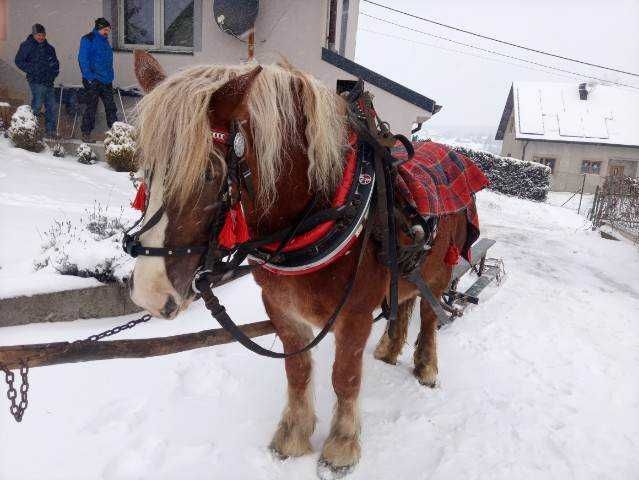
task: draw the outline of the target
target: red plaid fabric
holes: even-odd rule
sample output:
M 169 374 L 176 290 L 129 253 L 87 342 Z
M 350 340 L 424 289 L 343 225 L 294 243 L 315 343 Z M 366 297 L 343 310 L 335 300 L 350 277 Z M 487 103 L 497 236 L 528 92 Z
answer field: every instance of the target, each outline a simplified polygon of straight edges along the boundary
M 487 186 L 489 181 L 480 169 L 467 157 L 452 150 L 447 146 L 430 141 L 413 143 L 415 154 L 414 158 L 400 166 L 397 178 L 397 190 L 404 201 L 413 207 L 424 217 L 449 215 L 466 209 L 469 225 L 468 239 L 461 253 L 469 260 L 469 248 L 479 236 L 479 221 L 473 195 Z M 405 159 L 406 153 L 397 152 L 396 157 Z

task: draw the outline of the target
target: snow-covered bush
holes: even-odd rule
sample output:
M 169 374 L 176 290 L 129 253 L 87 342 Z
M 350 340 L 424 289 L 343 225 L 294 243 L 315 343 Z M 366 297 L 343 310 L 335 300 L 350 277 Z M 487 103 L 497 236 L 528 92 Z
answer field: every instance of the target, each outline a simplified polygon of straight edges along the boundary
M 135 161 L 135 153 L 136 147 L 134 127 L 124 122 L 115 122 L 106 134 L 104 142 L 105 150 L 105 158 L 108 164 L 115 170 L 120 172 L 125 171 L 129 172 L 138 170 Z
M 537 163 L 507 157 L 503 157 L 486 152 L 473 150 L 463 147 L 454 147 L 454 150 L 465 155 L 475 162 L 486 175 L 490 181 L 489 188 L 498 192 L 523 198 L 544 202 L 550 189 L 551 169 L 547 166 Z
M 95 164 L 96 160 L 96 156 L 89 145 L 85 143 L 81 143 L 76 152 L 76 155 L 78 159 L 78 162 L 89 165 Z
M 44 233 L 41 255 L 33 262 L 35 270 L 49 269 L 64 275 L 71 275 L 83 277 L 92 277 L 103 282 L 121 281 L 130 274 L 133 262 L 122 249 L 121 244 L 122 235 L 125 228 L 122 218 L 122 209 L 118 217 L 109 215 L 108 210 L 96 202 L 92 211 L 86 209 L 79 225 L 73 223 L 70 219 L 55 220 L 49 230 Z
M 45 145 L 41 140 L 38 130 L 38 123 L 37 119 L 33 113 L 30 106 L 26 105 L 22 105 L 16 110 L 11 119 L 11 124 L 7 132 L 8 136 L 16 147 L 34 152 L 38 152 L 42 151 Z
M 57 143 L 53 146 L 52 151 L 52 155 L 56 157 L 64 157 L 66 152 L 62 144 L 61 143 Z

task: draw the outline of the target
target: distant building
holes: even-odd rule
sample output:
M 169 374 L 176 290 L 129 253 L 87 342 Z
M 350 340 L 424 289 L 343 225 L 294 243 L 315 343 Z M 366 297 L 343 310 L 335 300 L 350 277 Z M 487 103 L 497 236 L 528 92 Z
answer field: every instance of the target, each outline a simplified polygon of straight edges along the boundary
M 527 82 L 516 82 L 511 86 L 495 139 L 503 141 L 501 155 L 539 162 L 552 168 L 552 189 L 556 191 L 575 191 L 580 188 L 585 174 L 585 190 L 590 193 L 602 182 L 602 178 L 610 174 L 637 177 L 639 160 L 639 91 L 635 92 L 625 88 L 598 84 Z
M 0 0 L 0 97 L 28 100 L 28 88 L 23 74 L 16 69 L 13 60 L 19 45 L 31 31 L 33 23 L 42 23 L 46 27 L 48 40 L 55 46 L 60 62 L 60 75 L 56 84 L 81 85 L 77 54 L 81 37 L 92 29 L 95 17 L 106 17 L 113 26 L 111 42 L 115 51 L 114 62 L 117 86 L 128 87 L 137 84 L 133 70 L 133 48 L 151 50 L 168 73 L 193 65 L 212 63 L 239 63 L 247 59 L 249 37 L 237 30 L 255 25 L 254 46 L 256 60 L 265 63 L 277 62 L 283 56 L 294 66 L 313 75 L 337 89 L 348 88 L 350 82 L 359 77 L 363 78 L 374 95 L 377 112 L 399 133 L 409 134 L 413 126 L 428 119 L 441 108 L 432 100 L 354 62 L 359 5 L 358 0 L 171 0 L 48 0 Z

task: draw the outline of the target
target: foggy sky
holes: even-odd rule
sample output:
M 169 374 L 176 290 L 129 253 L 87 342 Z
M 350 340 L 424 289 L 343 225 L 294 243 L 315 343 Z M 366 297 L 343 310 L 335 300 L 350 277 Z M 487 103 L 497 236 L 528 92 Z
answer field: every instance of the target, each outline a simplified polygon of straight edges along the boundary
M 472 31 L 538 49 L 632 72 L 639 73 L 639 0 L 375 0 L 393 7 Z M 356 61 L 435 100 L 445 107 L 428 122 L 428 126 L 497 126 L 511 82 L 517 80 L 572 82 L 585 81 L 555 75 L 500 62 L 521 63 L 510 59 L 488 60 L 383 36 L 366 31 L 371 30 L 485 57 L 496 58 L 488 54 L 392 26 L 360 15 L 357 39 Z M 360 11 L 438 35 L 561 68 L 638 86 L 639 78 L 585 66 L 523 51 L 433 25 L 382 9 L 360 1 Z

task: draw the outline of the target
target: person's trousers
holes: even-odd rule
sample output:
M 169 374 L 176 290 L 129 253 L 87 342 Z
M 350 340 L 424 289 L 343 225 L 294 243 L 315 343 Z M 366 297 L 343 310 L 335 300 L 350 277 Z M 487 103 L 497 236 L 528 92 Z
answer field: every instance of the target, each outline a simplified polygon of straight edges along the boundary
M 85 79 L 82 80 L 85 91 L 85 99 L 86 107 L 83 116 L 81 127 L 82 134 L 90 134 L 94 128 L 95 124 L 95 118 L 99 99 L 101 99 L 105 110 L 107 124 L 110 129 L 112 124 L 117 121 L 117 108 L 114 100 L 112 84 L 105 84 L 95 80 L 90 82 Z
M 36 116 L 39 116 L 43 104 L 45 108 L 45 126 L 47 134 L 51 135 L 56 132 L 56 119 L 57 111 L 54 90 L 53 86 L 44 85 L 33 82 L 29 82 L 32 95 L 31 109 Z

